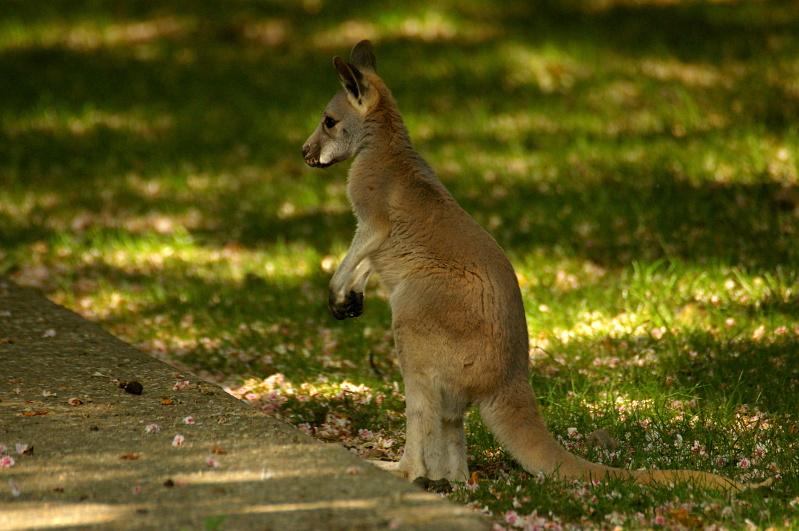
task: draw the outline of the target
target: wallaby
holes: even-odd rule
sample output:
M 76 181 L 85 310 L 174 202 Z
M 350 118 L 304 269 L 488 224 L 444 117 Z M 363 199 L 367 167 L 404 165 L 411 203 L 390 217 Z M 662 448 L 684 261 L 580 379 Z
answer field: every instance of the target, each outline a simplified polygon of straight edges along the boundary
M 433 480 L 467 481 L 468 477 L 464 421 L 467 408 L 476 403 L 487 426 L 527 471 L 569 478 L 631 477 L 640 483 L 690 481 L 704 488 L 739 490 L 750 487 L 710 473 L 679 470 L 628 471 L 592 463 L 567 452 L 550 433 L 538 409 L 530 384 L 528 332 L 520 289 L 512 265 L 496 241 L 463 210 L 414 148 L 392 95 L 378 75 L 373 47 L 366 39 L 353 47 L 349 62 L 335 56 L 333 64 L 343 87 L 326 107 L 318 126 L 302 148 L 307 165 L 322 168 L 353 157 L 346 189 L 358 222 L 353 242 L 329 283 L 329 310 L 338 320 L 362 314 L 365 283 L 376 272 L 389 295 L 396 352 L 405 384 L 407 428 L 405 452 L 393 469 L 408 480 L 424 477 Z

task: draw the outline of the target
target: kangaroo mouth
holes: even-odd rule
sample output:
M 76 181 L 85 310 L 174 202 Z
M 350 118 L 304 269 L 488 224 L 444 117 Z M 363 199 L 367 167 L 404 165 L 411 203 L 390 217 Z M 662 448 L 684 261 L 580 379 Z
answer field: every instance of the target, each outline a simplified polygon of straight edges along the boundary
M 334 161 L 322 162 L 320 159 L 321 150 L 319 145 L 314 143 L 306 143 L 303 147 L 302 152 L 304 160 L 309 166 L 319 168 L 324 168 L 332 165 Z
M 325 168 L 330 166 L 334 163 L 330 162 L 326 163 L 322 163 L 317 157 L 308 157 L 304 160 L 309 166 L 317 168 Z

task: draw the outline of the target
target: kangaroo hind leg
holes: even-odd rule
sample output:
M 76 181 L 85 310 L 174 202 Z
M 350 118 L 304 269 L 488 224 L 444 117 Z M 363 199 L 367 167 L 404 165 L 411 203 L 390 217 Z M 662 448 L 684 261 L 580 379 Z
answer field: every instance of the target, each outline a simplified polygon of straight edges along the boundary
M 405 451 L 398 465 L 398 472 L 411 481 L 421 476 L 433 480 L 443 479 L 462 482 L 468 480 L 468 470 L 466 462 L 466 443 L 463 423 L 466 405 L 445 395 L 439 387 L 430 384 L 431 382 L 412 377 L 406 378 L 406 418 L 407 418 Z

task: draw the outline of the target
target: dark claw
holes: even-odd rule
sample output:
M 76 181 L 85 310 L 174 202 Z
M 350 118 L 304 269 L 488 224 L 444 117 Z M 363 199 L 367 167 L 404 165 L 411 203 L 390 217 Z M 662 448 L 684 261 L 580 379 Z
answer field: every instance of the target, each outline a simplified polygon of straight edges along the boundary
M 329 299 L 329 309 L 331 313 L 336 319 L 341 320 L 348 318 L 352 318 L 361 315 L 363 308 L 364 293 L 351 290 L 346 297 L 342 305 L 337 304 L 332 293 Z

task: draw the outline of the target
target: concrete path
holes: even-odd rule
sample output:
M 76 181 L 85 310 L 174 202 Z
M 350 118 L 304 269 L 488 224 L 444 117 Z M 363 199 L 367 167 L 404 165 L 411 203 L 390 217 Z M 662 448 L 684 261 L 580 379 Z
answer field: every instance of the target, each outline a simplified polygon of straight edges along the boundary
M 47 529 L 92 529 L 227 530 L 488 529 L 489 522 L 476 513 L 422 491 L 357 458 L 338 445 L 321 443 L 227 395 L 222 389 L 188 374 L 177 375 L 175 369 L 111 336 L 96 325 L 28 290 L 0 278 L 0 445 L 0 512 L 0 530 Z

